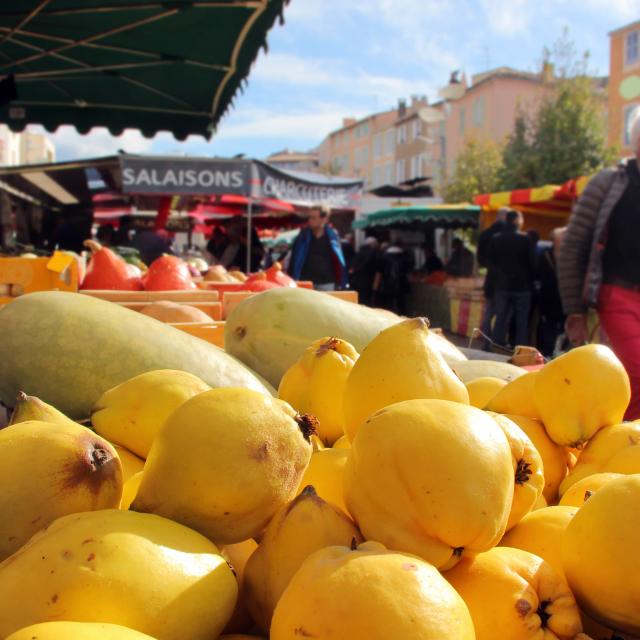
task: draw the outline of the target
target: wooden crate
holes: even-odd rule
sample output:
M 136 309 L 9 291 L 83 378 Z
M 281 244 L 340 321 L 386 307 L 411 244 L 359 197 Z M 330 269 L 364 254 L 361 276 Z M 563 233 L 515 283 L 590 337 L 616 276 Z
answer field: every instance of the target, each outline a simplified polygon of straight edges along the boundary
M 222 318 L 222 304 L 219 302 L 197 302 L 189 302 L 179 303 L 198 309 L 209 316 L 214 321 L 220 321 Z M 125 301 L 114 303 L 136 311 L 140 311 L 145 307 L 154 302 L 149 301 L 141 302 L 134 302 Z
M 349 302 L 358 303 L 358 292 L 354 290 L 346 290 L 342 291 L 335 291 L 325 292 L 332 296 Z
M 221 348 L 224 348 L 224 322 L 212 322 L 211 324 L 201 323 L 173 323 L 170 325 L 194 336 L 204 340 Z
M 33 258 L 7 257 L 0 258 L 0 285 L 20 285 L 25 294 L 39 291 L 54 290 L 74 292 L 78 290 L 79 282 L 79 273 L 78 262 L 73 256 L 59 252 L 55 252 L 52 257 Z M 0 295 L 0 305 L 10 303 L 15 297 Z
M 227 283 L 207 281 L 198 282 L 198 286 L 203 290 L 209 292 L 216 292 L 218 295 L 220 300 L 223 300 L 225 293 L 230 292 L 237 292 L 243 283 Z
M 168 301 L 196 306 L 196 303 L 210 303 L 219 301 L 219 295 L 217 291 L 209 291 L 198 289 L 191 290 L 163 291 L 131 291 L 109 290 L 81 290 L 80 293 L 112 302 L 125 303 L 144 302 L 148 304 L 152 302 L 161 301 Z
M 256 292 L 244 291 L 235 291 L 237 292 L 227 291 L 224 295 L 222 301 L 222 311 L 223 319 L 227 319 L 234 308 L 244 300 L 258 294 Z

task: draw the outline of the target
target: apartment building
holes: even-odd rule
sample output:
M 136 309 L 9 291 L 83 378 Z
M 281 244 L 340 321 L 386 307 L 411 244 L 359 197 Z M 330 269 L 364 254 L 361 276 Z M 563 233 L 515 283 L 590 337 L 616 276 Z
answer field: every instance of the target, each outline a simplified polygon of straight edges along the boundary
M 546 67 L 544 72 L 539 74 L 520 71 L 507 67 L 501 67 L 472 76 L 470 87 L 466 87 L 462 97 L 447 103 L 444 135 L 446 142 L 446 168 L 449 173 L 454 169 L 455 160 L 470 139 L 483 140 L 490 140 L 501 144 L 513 130 L 519 111 L 530 113 L 536 110 L 543 95 L 549 90 L 549 85 L 544 81 L 552 79 L 552 67 Z
M 319 172 L 319 154 L 315 151 L 296 151 L 288 149 L 284 149 L 268 156 L 264 161 L 275 167 L 286 170 L 294 170 L 308 172 Z
M 52 141 L 45 135 L 26 130 L 20 133 L 13 132 L 4 123 L 0 128 L 0 166 L 46 163 L 55 161 L 55 147 Z
M 636 21 L 610 33 L 610 66 L 608 108 L 608 141 L 610 145 L 621 149 L 623 155 L 628 155 L 634 151 L 630 148 L 629 131 L 629 122 L 634 109 L 640 106 L 640 21 Z
M 345 118 L 342 127 L 328 135 L 319 146 L 319 159 L 321 171 L 328 174 L 352 177 L 361 177 L 365 182 L 365 187 L 369 188 L 374 182 L 374 175 L 380 179 L 393 163 L 395 150 L 394 125 L 398 112 L 394 109 L 374 114 L 361 119 Z
M 395 124 L 396 151 L 395 156 L 395 179 L 387 184 L 398 184 L 408 181 L 432 176 L 428 165 L 430 141 L 425 134 L 427 125 L 420 116 L 420 110 L 428 106 L 427 97 L 412 96 L 410 104 L 401 100 L 398 107 L 398 114 Z
M 400 100 L 397 108 L 360 119 L 345 118 L 341 128 L 331 133 L 319 146 L 320 171 L 336 175 L 364 177 L 367 189 L 387 184 L 397 184 L 420 178 L 430 178 L 435 189 L 439 188 L 454 169 L 456 158 L 470 139 L 488 139 L 501 143 L 511 133 L 520 110 L 529 111 L 536 108 L 540 99 L 549 88 L 547 81 L 551 79 L 552 70 L 549 66 L 540 74 L 519 71 L 508 67 L 502 67 L 472 76 L 470 85 L 462 76 L 455 98 L 429 105 L 426 96 L 412 96 L 410 101 Z M 430 114 L 425 120 L 425 108 Z

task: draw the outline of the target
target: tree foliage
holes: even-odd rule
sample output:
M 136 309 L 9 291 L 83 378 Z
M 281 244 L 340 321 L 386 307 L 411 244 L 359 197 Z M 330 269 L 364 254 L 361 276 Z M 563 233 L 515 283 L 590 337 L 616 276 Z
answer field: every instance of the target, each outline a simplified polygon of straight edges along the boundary
M 474 195 L 492 191 L 497 187 L 502 165 L 502 148 L 491 140 L 477 140 L 473 139 L 468 142 L 456 160 L 455 170 L 452 179 L 445 185 L 444 198 L 445 202 L 471 202 Z
M 446 201 L 467 200 L 475 194 L 498 190 L 508 190 L 552 184 L 560 184 L 570 179 L 591 174 L 614 161 L 616 152 L 606 146 L 605 117 L 606 96 L 602 88 L 602 83 L 589 72 L 589 53 L 578 56 L 566 30 L 552 48 L 543 49 L 541 76 L 547 88 L 535 108 L 518 114 L 513 130 L 500 151 L 500 158 L 495 157 L 499 146 L 472 140 L 457 159 L 456 169 L 445 191 Z M 546 79 L 544 71 L 554 70 Z

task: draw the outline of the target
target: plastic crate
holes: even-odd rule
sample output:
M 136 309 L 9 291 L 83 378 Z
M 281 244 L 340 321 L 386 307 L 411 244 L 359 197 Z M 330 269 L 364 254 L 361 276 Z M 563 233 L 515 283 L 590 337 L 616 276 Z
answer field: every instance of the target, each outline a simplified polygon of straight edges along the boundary
M 33 258 L 11 257 L 0 258 L 0 285 L 19 285 L 24 294 L 40 291 L 52 290 L 77 292 L 79 284 L 79 267 L 77 259 L 73 256 L 59 252 L 55 252 L 52 257 Z M 15 296 L 0 294 L 0 304 L 6 304 L 14 300 Z

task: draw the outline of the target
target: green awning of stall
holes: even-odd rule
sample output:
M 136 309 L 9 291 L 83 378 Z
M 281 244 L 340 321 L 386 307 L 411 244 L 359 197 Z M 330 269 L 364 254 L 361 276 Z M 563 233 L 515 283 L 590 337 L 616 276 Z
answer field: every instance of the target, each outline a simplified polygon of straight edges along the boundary
M 119 135 L 127 128 L 138 129 L 148 138 L 160 131 L 170 131 L 180 141 L 193 133 L 209 137 L 241 88 L 261 47 L 266 47 L 266 35 L 289 0 L 134 0 L 12 0 L 0 2 L 0 122 L 19 132 L 28 124 L 41 124 L 50 132 L 62 125 L 73 125 L 82 134 L 95 127 L 106 127 L 114 135 Z
M 434 205 L 419 205 L 387 208 L 368 214 L 365 218 L 354 221 L 353 228 L 362 229 L 380 226 L 429 225 L 447 228 L 472 227 L 478 226 L 481 207 L 474 205 L 451 205 L 438 204 Z

